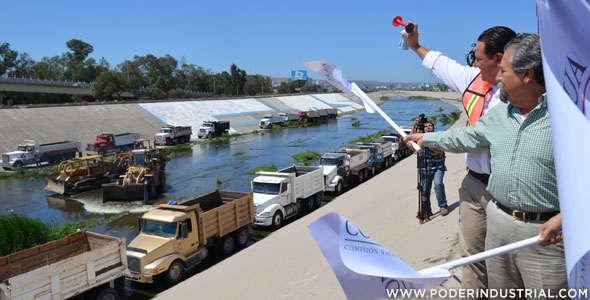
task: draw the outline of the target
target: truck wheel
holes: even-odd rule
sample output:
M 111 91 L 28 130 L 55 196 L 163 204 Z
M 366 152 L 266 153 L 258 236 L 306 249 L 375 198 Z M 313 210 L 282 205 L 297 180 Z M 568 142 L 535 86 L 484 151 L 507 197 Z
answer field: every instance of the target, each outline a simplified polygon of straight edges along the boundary
M 336 194 L 337 195 L 338 195 L 342 194 L 343 190 L 343 186 L 342 181 L 339 181 L 337 185 L 335 190 Z
M 370 176 L 371 177 L 373 177 L 375 175 L 376 171 L 376 169 L 374 165 L 371 167 Z M 369 177 L 368 175 L 367 177 Z
M 315 204 L 314 202 L 315 209 L 319 208 L 321 205 L 322 200 L 323 202 L 323 192 L 320 192 L 316 194 L 314 198 L 315 200 Z
M 399 156 L 397 152 L 396 152 L 393 157 L 393 160 L 397 162 L 399 160 Z
M 272 226 L 275 228 L 279 228 L 281 225 L 283 220 L 283 216 L 281 212 L 282 211 L 277 211 L 274 215 L 272 221 Z
M 181 280 L 184 271 L 184 267 L 182 263 L 178 260 L 175 260 L 170 266 L 166 272 L 165 275 L 167 282 L 171 284 L 175 284 Z
M 309 212 L 313 211 L 314 207 L 314 196 L 311 196 L 303 200 L 303 203 L 305 211 Z
M 22 168 L 23 167 L 23 163 L 24 162 L 18 161 L 13 164 L 13 168 L 18 169 Z
M 250 238 L 250 234 L 248 233 L 248 229 L 245 227 L 244 227 L 239 230 L 235 232 L 235 239 L 237 242 L 238 249 L 239 248 L 245 248 Z
M 220 251 L 224 256 L 228 256 L 232 254 L 234 250 L 235 246 L 235 241 L 232 235 L 230 234 L 225 236 L 221 239 L 220 250 Z
M 94 299 L 99 300 L 120 300 L 118 292 L 115 289 L 111 288 L 105 288 L 107 289 L 102 289 L 96 296 Z
M 143 194 L 143 203 L 146 204 L 149 200 L 149 194 L 147 186 L 144 185 Z

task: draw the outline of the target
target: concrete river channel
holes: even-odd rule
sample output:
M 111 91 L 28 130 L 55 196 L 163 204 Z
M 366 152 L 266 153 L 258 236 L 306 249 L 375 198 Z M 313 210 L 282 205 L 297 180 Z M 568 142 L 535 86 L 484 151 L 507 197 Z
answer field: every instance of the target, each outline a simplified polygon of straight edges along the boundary
M 167 181 L 166 192 L 159 199 L 180 201 L 194 197 L 219 189 L 250 192 L 250 182 L 255 176 L 244 172 L 265 165 L 274 165 L 281 169 L 292 165 L 296 161 L 290 156 L 309 150 L 321 153 L 335 151 L 352 140 L 391 128 L 377 113 L 368 115 L 364 110 L 353 114 L 346 115 L 322 124 L 306 127 L 275 130 L 261 130 L 259 134 L 242 136 L 221 144 L 195 144 L 191 150 L 171 153 L 171 161 L 166 165 Z M 59 224 L 70 222 L 83 222 L 96 225 L 90 231 L 126 238 L 127 244 L 137 235 L 137 217 L 152 208 L 139 202 L 116 202 L 102 203 L 101 191 L 91 191 L 68 197 L 56 196 L 44 191 L 45 179 L 40 175 L 25 178 L 13 177 L 0 179 L 0 214 L 22 214 L 48 222 Z M 409 127 L 412 123 L 411 119 L 424 112 L 427 116 L 447 114 L 457 111 L 454 106 L 437 101 L 392 98 L 379 106 L 400 126 Z M 167 287 L 150 286 L 142 284 L 132 284 L 128 284 L 129 288 L 126 295 L 128 299 L 148 299 Z M 212 258 L 188 274 L 189 276 L 218 262 L 223 258 Z M 447 129 L 451 124 L 442 125 L 439 121 L 436 125 L 436 131 Z M 263 229 L 256 231 L 258 240 L 268 233 Z M 355 120 L 361 121 L 359 127 L 351 126 Z

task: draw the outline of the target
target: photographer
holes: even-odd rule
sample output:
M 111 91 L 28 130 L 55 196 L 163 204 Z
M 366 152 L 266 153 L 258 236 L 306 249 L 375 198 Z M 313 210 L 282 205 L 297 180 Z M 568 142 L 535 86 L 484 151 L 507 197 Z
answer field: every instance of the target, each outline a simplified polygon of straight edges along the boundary
M 444 152 L 437 149 L 425 148 L 421 151 L 418 158 L 421 162 L 419 170 L 421 176 L 422 196 L 423 218 L 426 219 L 433 215 L 432 212 L 430 198 L 432 184 L 434 180 L 434 188 L 441 215 L 444 216 L 448 215 L 449 211 L 443 182 L 444 172 L 446 171 L 445 160 L 445 156 Z M 422 114 L 417 118 L 416 118 L 412 127 L 411 134 L 418 132 L 434 132 L 435 127 L 433 123 L 429 121 Z

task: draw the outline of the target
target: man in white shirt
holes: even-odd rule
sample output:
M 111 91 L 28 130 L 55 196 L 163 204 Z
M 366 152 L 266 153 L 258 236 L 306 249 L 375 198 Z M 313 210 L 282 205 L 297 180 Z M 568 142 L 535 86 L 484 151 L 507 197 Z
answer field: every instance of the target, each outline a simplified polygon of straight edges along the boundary
M 463 105 L 468 116 L 468 126 L 474 126 L 478 119 L 500 101 L 500 91 L 497 86 L 496 76 L 504 53 L 504 46 L 517 34 L 509 28 L 500 26 L 487 29 L 478 38 L 475 50 L 475 60 L 472 67 L 462 65 L 438 52 L 422 47 L 419 43 L 418 23 L 408 22 L 415 25 L 414 31 L 408 35 L 405 31 L 401 31 L 409 46 L 421 58 L 423 67 L 429 71 L 452 89 L 463 94 Z M 459 192 L 459 237 L 463 257 L 479 253 L 485 250 L 486 224 L 486 217 L 485 208 L 492 197 L 486 190 L 490 172 L 490 155 L 488 149 L 476 152 L 466 153 L 467 173 L 462 182 Z M 484 261 L 463 266 L 461 288 L 470 289 L 488 289 L 488 284 L 486 266 Z

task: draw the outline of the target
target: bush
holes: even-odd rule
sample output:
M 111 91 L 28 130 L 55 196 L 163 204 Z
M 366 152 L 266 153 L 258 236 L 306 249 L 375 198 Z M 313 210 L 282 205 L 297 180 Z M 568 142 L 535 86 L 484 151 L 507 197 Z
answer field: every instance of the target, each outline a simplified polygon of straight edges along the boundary
M 275 172 L 278 170 L 276 166 L 273 164 L 269 165 L 264 165 L 253 169 L 245 172 L 247 174 L 254 175 L 259 171 L 271 172 Z
M 305 164 L 303 165 L 308 165 L 316 161 L 321 158 L 321 154 L 317 152 L 309 150 L 305 152 L 293 155 L 292 158 L 299 162 Z

